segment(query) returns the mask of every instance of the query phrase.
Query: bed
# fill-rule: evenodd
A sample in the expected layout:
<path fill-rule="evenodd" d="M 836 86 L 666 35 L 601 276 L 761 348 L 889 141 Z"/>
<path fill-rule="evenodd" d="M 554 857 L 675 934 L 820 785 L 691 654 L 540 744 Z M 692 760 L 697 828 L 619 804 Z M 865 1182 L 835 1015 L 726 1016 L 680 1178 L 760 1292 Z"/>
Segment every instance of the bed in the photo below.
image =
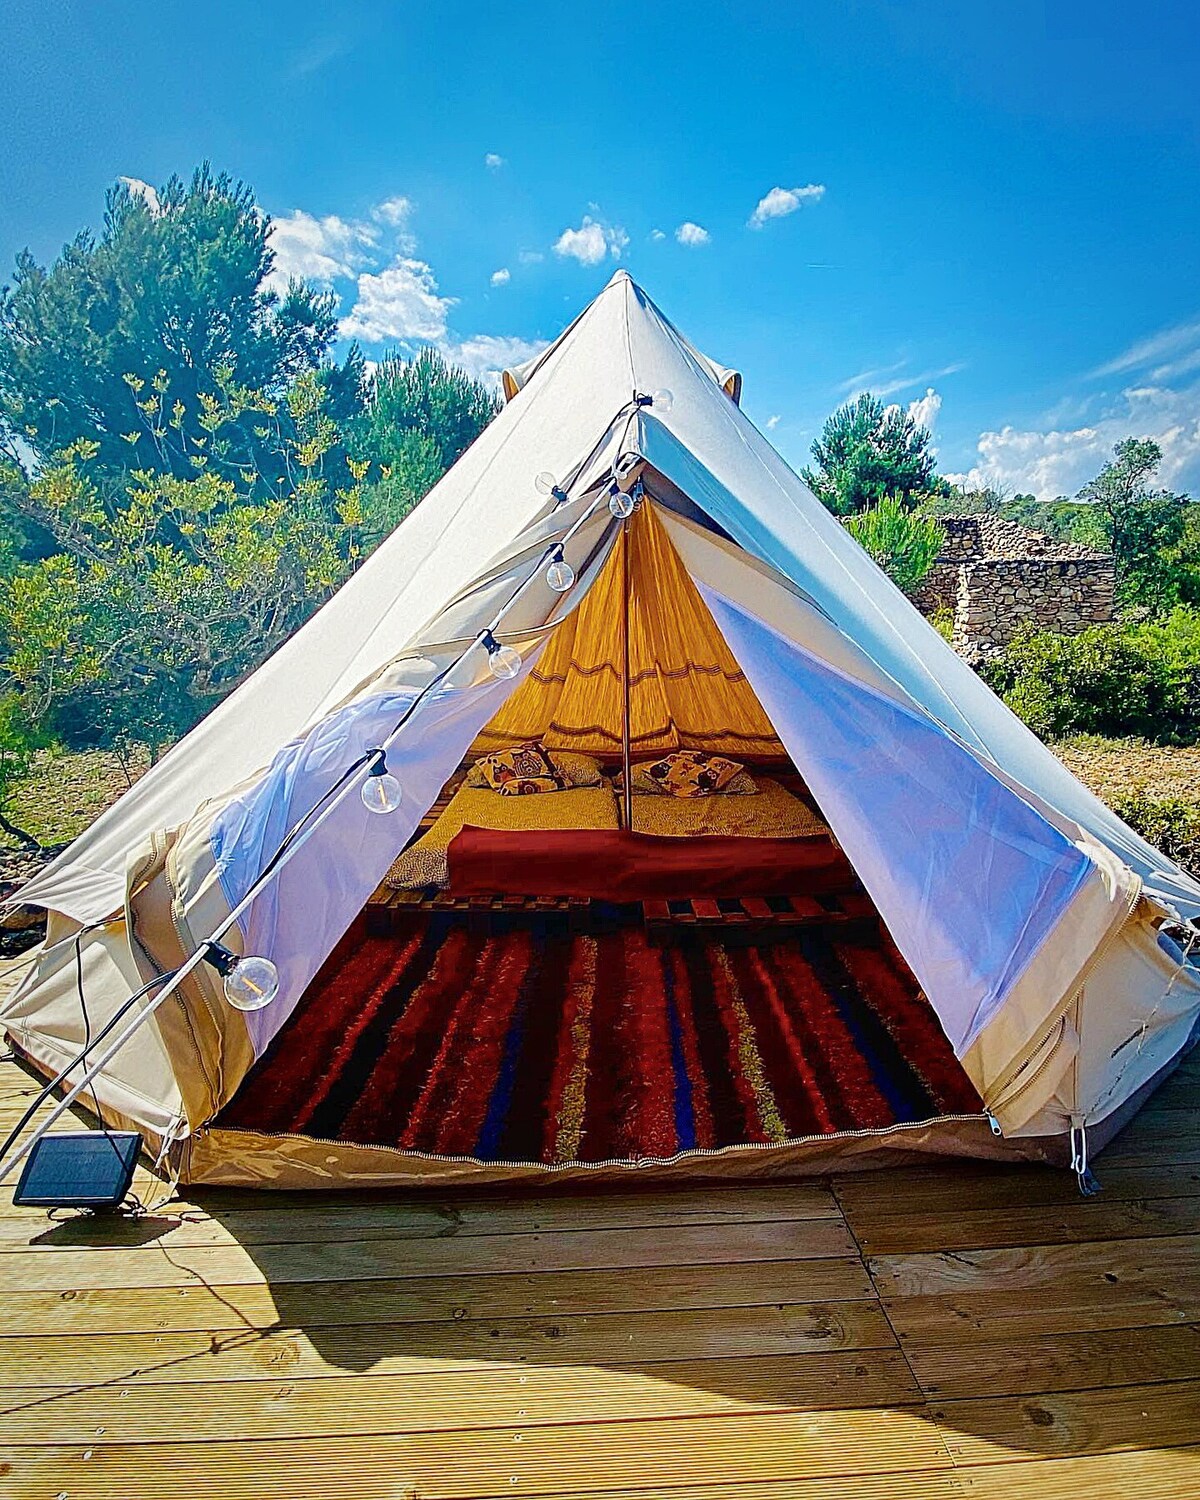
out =
<path fill-rule="evenodd" d="M 632 830 L 637 833 L 669 837 L 691 837 L 702 836 L 788 839 L 830 835 L 827 824 L 802 800 L 773 779 L 756 775 L 757 792 L 752 795 L 720 795 L 686 798 L 634 792 L 632 796 Z"/>
<path fill-rule="evenodd" d="M 621 901 L 668 895 L 721 896 L 821 890 L 844 880 L 844 861 L 822 820 L 804 801 L 770 778 L 759 778 L 757 793 L 686 798 L 634 793 L 632 832 L 621 829 L 620 794 L 609 783 L 533 795 L 503 796 L 489 789 L 460 786 L 430 828 L 397 859 L 383 883 L 394 891 L 438 890 L 475 898 L 487 892 Z"/>
<path fill-rule="evenodd" d="M 448 883 L 447 848 L 464 827 L 530 835 L 561 830 L 615 830 L 620 827 L 616 796 L 610 782 L 596 786 L 580 787 L 535 795 L 505 797 L 490 789 L 461 786 L 431 827 L 395 860 L 383 884 L 392 889 L 448 888 Z"/>

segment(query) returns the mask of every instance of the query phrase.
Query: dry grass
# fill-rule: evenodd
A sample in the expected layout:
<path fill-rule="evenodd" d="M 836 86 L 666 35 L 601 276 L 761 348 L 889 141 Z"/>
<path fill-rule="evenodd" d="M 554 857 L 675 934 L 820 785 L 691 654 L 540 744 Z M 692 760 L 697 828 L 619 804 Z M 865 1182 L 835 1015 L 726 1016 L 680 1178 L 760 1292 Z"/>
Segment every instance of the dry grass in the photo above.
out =
<path fill-rule="evenodd" d="M 1141 790 L 1155 799 L 1176 798 L 1200 804 L 1200 746 L 1180 748 L 1157 746 L 1135 739 L 1110 740 L 1095 736 L 1081 736 L 1053 745 L 1054 750 L 1074 774 L 1105 801 L 1114 802 Z"/>

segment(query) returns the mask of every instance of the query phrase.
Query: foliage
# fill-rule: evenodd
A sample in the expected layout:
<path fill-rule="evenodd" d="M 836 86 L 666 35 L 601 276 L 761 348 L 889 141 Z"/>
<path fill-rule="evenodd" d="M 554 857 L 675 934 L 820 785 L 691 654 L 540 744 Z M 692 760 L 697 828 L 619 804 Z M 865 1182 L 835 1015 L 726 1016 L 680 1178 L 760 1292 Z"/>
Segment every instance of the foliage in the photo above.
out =
<path fill-rule="evenodd" d="M 1193 743 L 1200 739 L 1200 611 L 1180 607 L 1160 621 L 1093 626 L 1072 637 L 1046 632 L 1025 635 L 981 668 L 985 680 L 1043 738 L 1057 738 L 1076 733 L 1141 737 L 1158 743 Z"/>
<path fill-rule="evenodd" d="M 357 455 L 370 458 L 379 465 L 379 477 L 365 495 L 365 523 L 371 536 L 385 536 L 403 519 L 496 415 L 500 405 L 492 393 L 465 372 L 449 364 L 437 351 L 427 347 L 409 362 L 392 355 L 377 367 L 364 412 L 352 426 L 352 448 Z"/>
<path fill-rule="evenodd" d="M 323 467 L 339 436 L 326 411 L 327 395 L 314 371 L 296 379 L 285 398 L 292 436 L 281 436 L 272 467 L 280 476 L 275 495 L 260 495 L 254 470 L 239 482 L 203 468 L 189 479 L 154 470 L 136 471 L 114 486 L 99 469 L 96 444 L 80 439 L 49 463 L 26 488 L 24 512 L 53 536 L 59 551 L 0 579 L 0 690 L 19 699 L 25 719 L 71 745 L 127 746 L 132 741 L 158 746 L 173 740 L 265 658 L 341 582 L 358 557 L 363 465 L 346 472 L 346 484 L 334 488 Z M 271 404 L 257 391 L 248 395 L 259 410 Z"/>
<path fill-rule="evenodd" d="M 817 496 L 835 515 L 850 515 L 868 508 L 888 496 L 896 496 L 905 508 L 911 508 L 931 493 L 944 493 L 949 487 L 937 475 L 929 432 L 898 406 L 890 406 L 867 392 L 835 411 L 825 422 L 820 438 L 811 445 L 816 467 L 803 469 L 803 477 Z"/>
<path fill-rule="evenodd" d="M 887 495 L 871 508 L 848 519 L 847 528 L 873 559 L 904 592 L 912 593 L 928 573 L 945 543 L 945 529 L 931 516 L 906 509 L 900 495 Z"/>
<path fill-rule="evenodd" d="M 1112 808 L 1131 828 L 1194 876 L 1200 879 L 1200 803 L 1179 797 L 1156 797 L 1141 787 L 1136 787 L 1111 801 Z"/>
<path fill-rule="evenodd" d="M 275 402 L 300 373 L 317 368 L 336 331 L 333 297 L 293 281 L 282 295 L 267 283 L 275 259 L 269 245 L 271 222 L 258 209 L 249 188 L 203 166 L 187 185 L 173 176 L 153 199 L 122 184 L 109 192 L 102 234 L 79 233 L 48 270 L 25 251 L 18 259 L 12 286 L 0 293 L 0 424 L 12 457 L 19 437 L 40 465 L 81 439 L 95 445 L 95 464 L 103 469 L 161 469 L 183 478 L 203 465 L 231 477 L 242 467 L 258 468 L 280 436 L 257 402 Z M 362 374 L 361 357 L 354 353 L 342 371 L 326 370 L 332 401 L 353 403 Z M 226 410 L 219 439 L 206 422 L 213 402 Z"/>
<path fill-rule="evenodd" d="M 1200 560 L 1183 546 L 1189 527 L 1189 504 L 1185 496 L 1151 487 L 1161 460 L 1161 450 L 1155 441 L 1128 438 L 1115 445 L 1114 456 L 1078 494 L 1081 509 L 1074 533 L 1081 540 L 1091 540 L 1112 552 L 1116 569 L 1118 597 L 1124 605 L 1145 614 L 1156 614 L 1196 595 L 1200 584 Z"/>
<path fill-rule="evenodd" d="M 24 717 L 19 695 L 9 692 L 0 697 L 0 829 L 27 846 L 38 847 L 38 839 L 12 820 L 12 798 L 27 777 L 36 745 Z"/>

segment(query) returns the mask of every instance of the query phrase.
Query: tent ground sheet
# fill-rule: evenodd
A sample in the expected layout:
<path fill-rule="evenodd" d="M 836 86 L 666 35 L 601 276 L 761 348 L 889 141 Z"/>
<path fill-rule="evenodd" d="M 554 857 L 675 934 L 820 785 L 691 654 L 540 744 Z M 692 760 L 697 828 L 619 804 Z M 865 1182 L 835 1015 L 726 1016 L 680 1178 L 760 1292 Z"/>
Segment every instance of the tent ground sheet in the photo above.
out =
<path fill-rule="evenodd" d="M 917 984 L 890 944 L 839 941 L 819 932 L 754 945 L 707 941 L 653 947 L 639 923 L 618 923 L 588 936 L 534 923 L 481 935 L 453 916 L 435 916 L 411 936 L 369 937 L 358 927 L 339 945 L 301 1004 L 220 1118 L 219 1125 L 494 1161 L 549 1162 L 664 1159 L 680 1151 L 877 1128 L 950 1114 L 979 1113 L 980 1104 Z"/>

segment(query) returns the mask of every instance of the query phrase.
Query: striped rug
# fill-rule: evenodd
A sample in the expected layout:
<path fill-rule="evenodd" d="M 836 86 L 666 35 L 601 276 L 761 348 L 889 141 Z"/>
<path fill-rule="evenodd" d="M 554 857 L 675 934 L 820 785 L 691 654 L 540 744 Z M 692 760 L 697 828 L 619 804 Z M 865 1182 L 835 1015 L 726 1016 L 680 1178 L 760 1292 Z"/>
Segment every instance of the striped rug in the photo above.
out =
<path fill-rule="evenodd" d="M 411 938 L 353 936 L 333 956 L 294 1015 L 219 1119 L 225 1125 L 500 1161 L 564 1162 L 667 1157 L 691 1148 L 768 1142 L 979 1111 L 979 1101 L 908 969 L 889 948 L 834 942 L 818 933 L 755 947 L 709 942 L 674 948 L 653 948 L 638 925 L 586 936 L 529 927 L 482 937 L 448 915 Z"/>

